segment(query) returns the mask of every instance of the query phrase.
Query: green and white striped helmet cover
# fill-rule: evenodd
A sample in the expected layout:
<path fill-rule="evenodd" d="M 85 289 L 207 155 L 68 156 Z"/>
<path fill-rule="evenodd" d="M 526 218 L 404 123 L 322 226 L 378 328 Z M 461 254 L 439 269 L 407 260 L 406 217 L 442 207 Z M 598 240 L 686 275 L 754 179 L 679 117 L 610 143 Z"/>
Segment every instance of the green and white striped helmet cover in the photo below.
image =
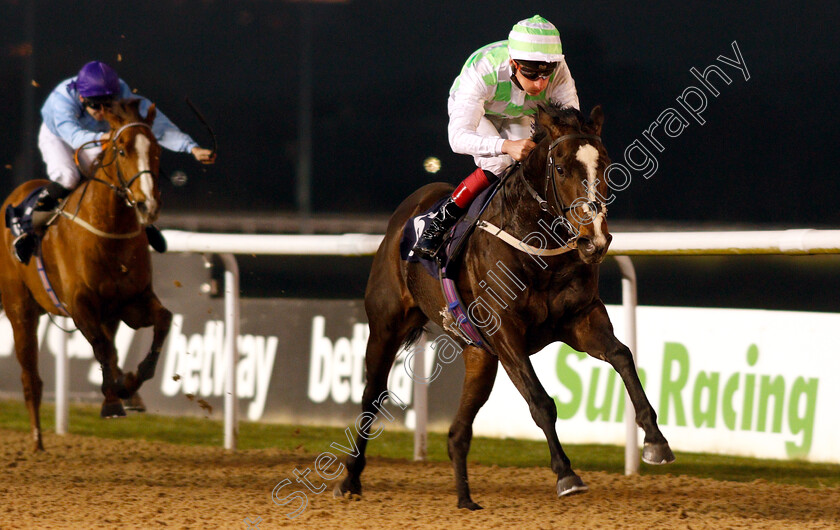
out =
<path fill-rule="evenodd" d="M 514 26 L 509 35 L 508 42 L 509 54 L 512 59 L 547 62 L 558 62 L 563 59 L 561 42 L 559 33 L 555 26 L 538 14 L 530 18 L 520 21 Z"/>

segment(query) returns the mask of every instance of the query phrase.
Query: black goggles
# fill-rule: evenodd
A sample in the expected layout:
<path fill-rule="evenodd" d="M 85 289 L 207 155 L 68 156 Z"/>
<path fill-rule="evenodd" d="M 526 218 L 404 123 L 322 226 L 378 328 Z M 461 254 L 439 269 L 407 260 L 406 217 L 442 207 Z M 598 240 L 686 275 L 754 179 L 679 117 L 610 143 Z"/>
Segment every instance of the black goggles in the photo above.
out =
<path fill-rule="evenodd" d="M 540 79 L 548 79 L 553 74 L 557 67 L 557 63 L 548 63 L 543 67 L 536 69 L 525 66 L 515 62 L 521 75 L 525 78 L 532 81 Z"/>
<path fill-rule="evenodd" d="M 109 97 L 102 98 L 100 97 L 95 97 L 93 98 L 84 98 L 82 101 L 83 106 L 95 110 L 100 110 L 104 107 L 109 105 L 113 102 L 113 98 Z"/>

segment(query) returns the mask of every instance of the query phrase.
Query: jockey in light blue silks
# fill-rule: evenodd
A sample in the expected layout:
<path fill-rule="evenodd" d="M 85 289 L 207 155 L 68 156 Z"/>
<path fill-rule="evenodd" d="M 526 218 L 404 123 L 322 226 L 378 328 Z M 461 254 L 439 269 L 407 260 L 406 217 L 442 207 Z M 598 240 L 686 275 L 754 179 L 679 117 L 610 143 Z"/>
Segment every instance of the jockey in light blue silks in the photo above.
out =
<path fill-rule="evenodd" d="M 50 93 L 41 110 L 43 122 L 39 132 L 38 143 L 50 182 L 39 194 L 34 212 L 49 212 L 80 183 L 81 176 L 74 160 L 75 151 L 88 142 L 109 140 L 109 124 L 105 121 L 104 108 L 115 99 L 137 98 L 141 100 L 140 107 L 141 115 L 145 116 L 151 103 L 148 99 L 135 95 L 129 87 L 110 66 L 97 60 L 84 65 L 76 77 L 64 80 Z M 158 111 L 151 130 L 162 146 L 172 151 L 190 153 L 201 163 L 214 163 L 215 157 L 211 150 L 201 148 L 191 137 L 181 131 L 162 113 Z M 28 263 L 36 244 L 30 234 L 21 234 L 13 244 L 14 255 L 23 263 Z M 102 150 L 99 146 L 88 146 L 79 152 L 79 162 L 83 171 L 88 172 L 92 163 Z M 146 230 L 151 245 L 157 250 L 165 251 L 165 240 L 157 229 L 150 225 Z M 33 223 L 39 228 L 49 216 L 33 215 Z"/>

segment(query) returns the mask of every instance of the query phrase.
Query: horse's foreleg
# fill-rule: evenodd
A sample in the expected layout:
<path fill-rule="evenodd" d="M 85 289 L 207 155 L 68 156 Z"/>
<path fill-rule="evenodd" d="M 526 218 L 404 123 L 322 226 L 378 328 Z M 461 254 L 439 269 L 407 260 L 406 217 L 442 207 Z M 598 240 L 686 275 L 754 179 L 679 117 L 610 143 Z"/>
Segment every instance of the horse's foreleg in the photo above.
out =
<path fill-rule="evenodd" d="M 43 384 L 38 372 L 38 348 L 37 335 L 38 313 L 33 302 L 11 303 L 4 295 L 3 304 L 8 318 L 12 326 L 16 353 L 17 358 L 22 370 L 21 377 L 25 402 L 28 410 L 34 451 L 44 451 L 39 410 L 42 397 Z M 21 297 L 28 298 L 28 293 L 22 293 Z"/>
<path fill-rule="evenodd" d="M 125 411 L 121 402 L 121 398 L 128 398 L 129 394 L 125 393 L 122 382 L 121 372 L 117 364 L 117 353 L 114 344 L 114 336 L 115 324 L 101 323 L 101 317 L 85 299 L 79 296 L 73 305 L 73 317 L 75 324 L 92 347 L 95 358 L 100 364 L 102 371 L 102 384 L 101 389 L 104 396 L 104 400 L 101 411 L 101 418 L 125 416 Z"/>
<path fill-rule="evenodd" d="M 163 306 L 157 297 L 152 291 L 148 289 L 139 302 L 126 307 L 121 318 L 126 324 L 135 329 L 142 327 L 153 326 L 154 333 L 153 340 L 150 350 L 139 364 L 135 375 L 130 373 L 126 374 L 125 381 L 126 391 L 133 395 L 143 383 L 153 377 L 163 344 L 169 332 L 173 314 Z"/>
<path fill-rule="evenodd" d="M 531 415 L 536 424 L 543 431 L 548 443 L 551 457 L 551 468 L 557 475 L 556 491 L 558 496 L 562 496 L 589 491 L 587 487 L 576 473 L 572 470 L 570 462 L 561 445 L 557 436 L 555 427 L 557 416 L 556 406 L 553 400 L 547 393 L 539 380 L 523 347 L 522 349 L 505 348 L 506 354 L 500 355 L 500 360 L 511 380 L 528 404 Z"/>
<path fill-rule="evenodd" d="M 469 347 L 464 350 L 463 355 L 465 366 L 465 378 L 458 410 L 449 431 L 448 446 L 448 453 L 453 465 L 456 489 L 458 497 L 458 507 L 473 510 L 481 509 L 481 506 L 471 499 L 467 469 L 467 456 L 470 448 L 473 431 L 472 426 L 477 413 L 487 400 L 494 384 L 498 366 L 498 359 L 485 351 L 474 347 Z"/>
<path fill-rule="evenodd" d="M 644 391 L 637 372 L 631 351 L 615 337 L 612 326 L 603 304 L 598 304 L 591 312 L 575 322 L 571 328 L 572 336 L 567 342 L 573 348 L 610 363 L 622 379 L 635 410 L 637 425 L 643 429 L 645 433 L 642 460 L 650 464 L 664 464 L 673 462 L 675 458 L 665 437 L 661 432 L 657 423 L 657 416 Z"/>

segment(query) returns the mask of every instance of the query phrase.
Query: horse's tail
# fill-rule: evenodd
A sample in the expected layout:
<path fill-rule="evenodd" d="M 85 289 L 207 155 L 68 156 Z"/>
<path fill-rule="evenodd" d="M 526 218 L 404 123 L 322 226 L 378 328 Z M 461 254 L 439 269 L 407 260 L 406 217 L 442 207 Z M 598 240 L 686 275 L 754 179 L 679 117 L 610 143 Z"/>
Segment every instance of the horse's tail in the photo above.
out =
<path fill-rule="evenodd" d="M 424 330 L 424 326 L 420 326 L 413 329 L 408 333 L 403 341 L 401 346 L 406 349 L 407 349 L 414 345 L 418 341 Z"/>

